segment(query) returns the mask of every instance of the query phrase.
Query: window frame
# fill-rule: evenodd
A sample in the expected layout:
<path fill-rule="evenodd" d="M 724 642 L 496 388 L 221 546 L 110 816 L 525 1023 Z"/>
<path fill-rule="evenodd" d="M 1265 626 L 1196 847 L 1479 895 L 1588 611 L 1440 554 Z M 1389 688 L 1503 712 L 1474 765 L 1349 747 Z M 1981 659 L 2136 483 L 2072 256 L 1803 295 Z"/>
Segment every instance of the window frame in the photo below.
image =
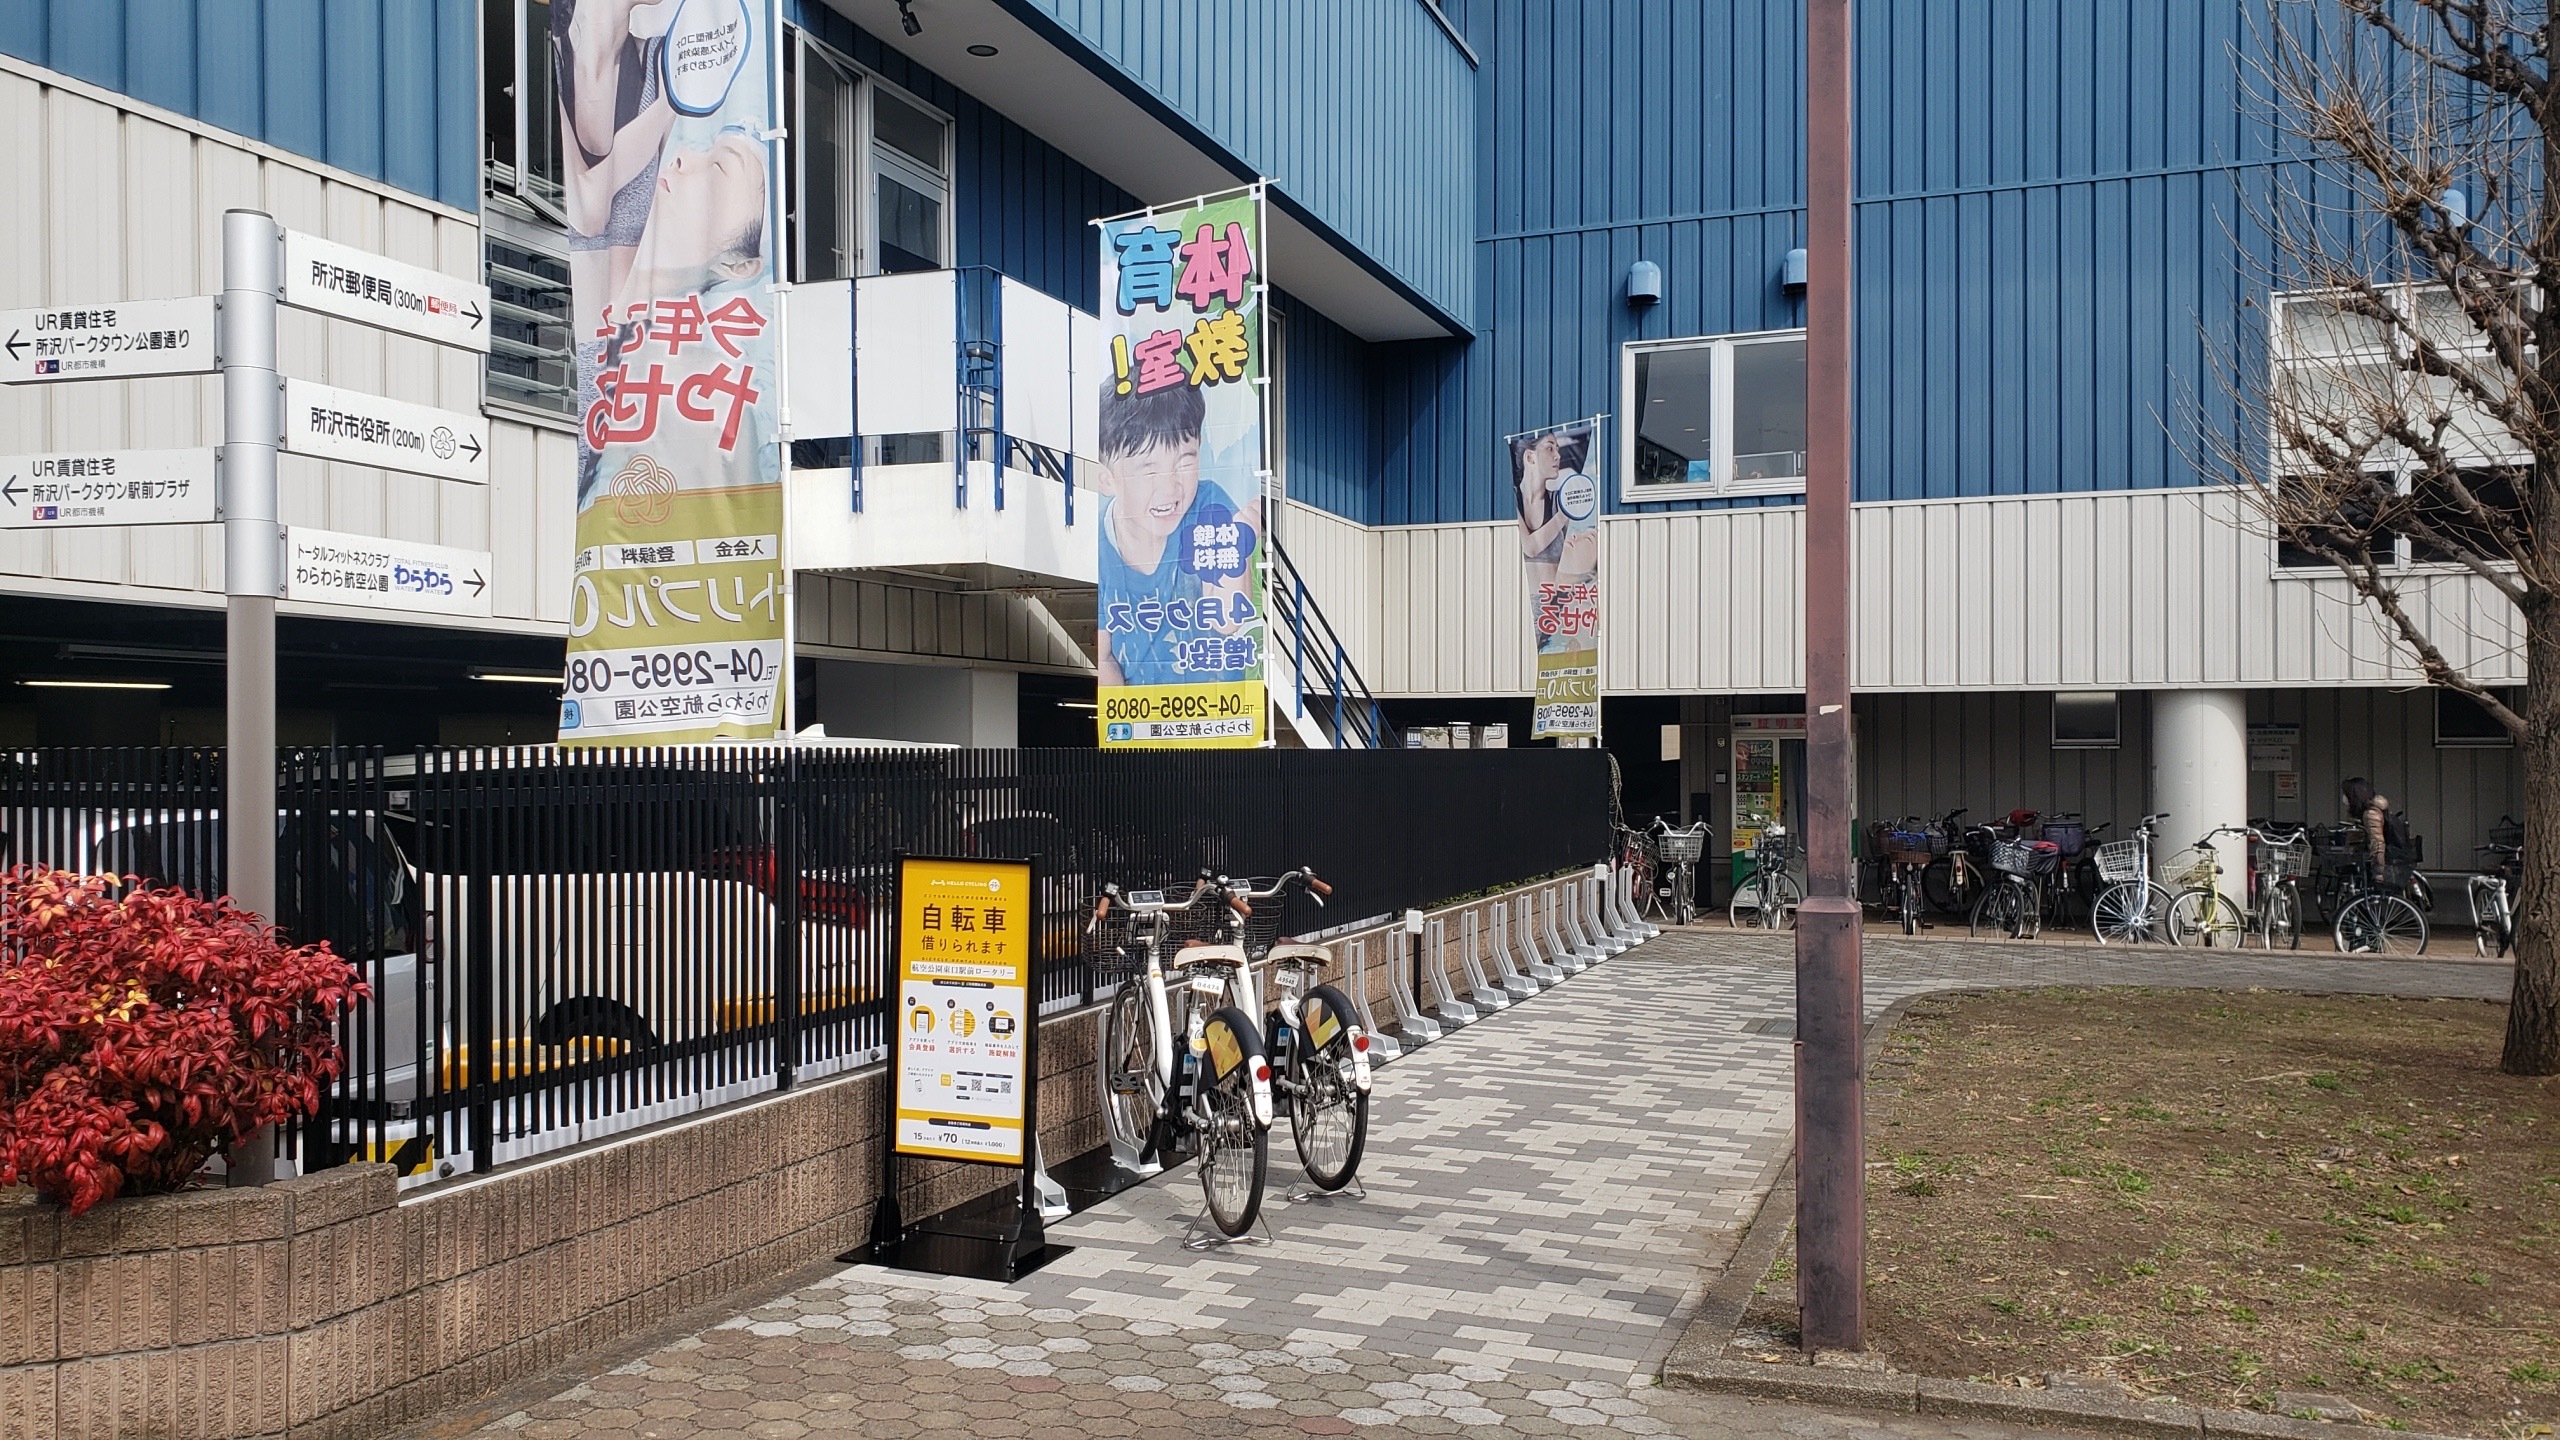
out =
<path fill-rule="evenodd" d="M 2291 311 L 2347 293 L 2333 288 L 2270 292 L 2268 296 L 2268 394 L 2274 396 L 2287 377 L 2319 360 L 2391 364 L 2397 387 L 2415 379 L 2402 365 L 2411 351 L 2404 327 L 2420 324 L 2420 296 L 2443 293 L 2443 286 L 2420 281 L 2406 281 L 2377 285 L 2403 318 L 2390 332 L 2390 353 L 2353 348 L 2305 355 L 2293 353 Z M 2392 532 L 2393 557 L 2380 568 L 2397 575 L 2471 574 L 2471 568 L 2457 561 L 2419 559 L 2416 539 L 2402 531 Z M 2419 465 L 2395 444 L 2381 442 L 2367 460 L 2366 473 L 2392 472 L 2394 495 L 2410 497 Z M 2279 580 L 2312 580 L 2337 574 L 2335 565 L 2325 560 L 2291 565 L 2284 562 L 2282 536 L 2270 532 L 2266 539 L 2269 574 Z M 2481 447 L 2474 453 L 2456 453 L 2464 469 L 2531 469 L 2533 456 L 2523 446 L 2511 444 L 2503 448 Z M 2452 360 L 2493 358 L 2486 335 L 2478 335 L 2459 344 L 2437 341 L 2437 348 Z M 2271 432 L 2266 438 L 2268 484 L 2282 485 L 2291 475 L 2282 444 Z M 2495 562 L 2500 569 L 2513 568 L 2505 562 Z"/>
<path fill-rule="evenodd" d="M 2114 690 L 2054 691 L 2050 695 L 2048 722 L 2050 748 L 2056 750 L 2117 750 L 2123 747 L 2123 719 L 2122 692 Z M 2064 698 L 2106 696 L 2113 722 L 2110 734 L 2103 737 L 2063 737 L 2060 728 Z"/>
<path fill-rule="evenodd" d="M 1695 500 L 1804 495 L 1807 480 L 1802 476 L 1739 480 L 1734 477 L 1734 352 L 1745 346 L 1793 341 L 1802 345 L 1807 333 L 1802 327 L 1624 342 L 1619 383 L 1626 422 L 1619 427 L 1620 503 L 1635 505 Z M 1636 463 L 1643 425 L 1636 378 L 1639 355 L 1704 349 L 1709 355 L 1710 480 L 1640 485 L 1636 478 Z"/>
<path fill-rule="evenodd" d="M 2489 715 L 2484 706 L 2464 692 L 2448 687 L 2429 687 L 2433 697 L 2434 742 L 2437 749 L 2514 749 L 2514 737 Z M 2444 722 L 2444 708 L 2449 699 L 2478 708 L 2491 728 L 2491 732 L 2478 735 L 2447 735 Z M 2501 686 L 2503 701 L 2512 707 L 2520 702 L 2520 688 Z"/>
<path fill-rule="evenodd" d="M 849 274 L 815 282 L 799 281 L 804 272 L 805 226 L 796 218 L 804 190 L 805 147 L 796 143 L 788 145 L 787 182 L 793 283 L 824 283 L 880 275 L 877 186 L 883 171 L 873 118 L 874 95 L 881 91 L 939 123 L 943 129 L 943 174 L 933 177 L 901 153 L 888 156 L 890 177 L 939 201 L 939 270 L 955 269 L 956 223 L 953 204 L 958 147 L 956 120 L 952 114 L 882 76 L 798 24 L 785 23 L 799 50 L 786 110 L 786 124 L 799 136 L 804 118 L 807 68 L 813 58 L 852 79 L 852 122 L 843 192 L 856 210 L 844 232 L 852 237 L 854 252 Z"/>
<path fill-rule="evenodd" d="M 950 114 L 874 74 L 864 73 L 864 86 L 857 103 L 858 127 L 861 137 L 861 198 L 864 210 L 859 222 L 864 249 L 861 274 L 880 275 L 879 260 L 882 249 L 879 226 L 882 209 L 878 199 L 879 182 L 885 177 L 938 202 L 938 270 L 954 269 L 955 232 L 953 199 L 957 146 L 956 123 Z M 874 107 L 881 92 L 940 123 L 943 137 L 943 169 L 938 175 L 877 139 Z"/>

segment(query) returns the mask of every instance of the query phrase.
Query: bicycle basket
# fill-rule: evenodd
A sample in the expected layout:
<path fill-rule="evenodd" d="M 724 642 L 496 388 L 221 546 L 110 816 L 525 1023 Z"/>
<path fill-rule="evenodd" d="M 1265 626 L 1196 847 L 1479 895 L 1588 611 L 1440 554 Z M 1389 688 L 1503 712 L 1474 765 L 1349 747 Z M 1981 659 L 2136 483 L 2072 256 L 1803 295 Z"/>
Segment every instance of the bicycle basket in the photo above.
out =
<path fill-rule="evenodd" d="M 1990 861 L 1993 868 L 2004 873 L 2032 878 L 2049 874 L 2057 867 L 2060 858 L 2058 850 L 2049 842 L 2033 841 L 1999 841 L 1992 846 Z"/>
<path fill-rule="evenodd" d="M 2216 868 L 2220 857 L 2210 846 L 2195 846 L 2179 852 L 2170 859 L 2167 868 L 2170 885 L 2182 888 L 2212 888 L 2217 882 Z"/>
<path fill-rule="evenodd" d="M 2139 840 L 2127 840 L 2102 844 L 2097 850 L 2097 867 L 2101 879 L 2110 883 L 2123 883 L 2141 880 L 2144 876 L 2144 847 Z"/>
<path fill-rule="evenodd" d="M 1145 964 L 1146 950 L 1133 913 L 1116 907 L 1085 935 L 1085 957 L 1098 978 L 1119 979 L 1138 972 Z"/>
<path fill-rule="evenodd" d="M 2064 859 L 2076 857 L 2086 848 L 2087 833 L 2085 824 L 2077 822 L 2047 820 L 2041 827 L 2041 835 L 2043 839 L 2056 845 L 2059 853 Z"/>
<path fill-rule="evenodd" d="M 1705 826 L 1699 825 L 1683 830 L 1668 830 L 1656 836 L 1656 858 L 1663 863 L 1699 862 L 1703 857 L 1706 834 Z"/>
<path fill-rule="evenodd" d="M 2487 842 L 2494 846 L 2519 847 L 2523 844 L 2524 826 L 2519 822 L 2503 820 L 2489 828 Z"/>
<path fill-rule="evenodd" d="M 2310 846 L 2298 840 L 2290 843 L 2260 842 L 2257 847 L 2256 862 L 2261 874 L 2270 878 L 2297 877 L 2308 874 L 2311 867 Z"/>
<path fill-rule="evenodd" d="M 1883 848 L 1885 856 L 1889 863 L 1900 865 L 1927 865 L 1933 858 L 1932 837 L 1924 831 L 1891 830 L 1885 834 Z"/>

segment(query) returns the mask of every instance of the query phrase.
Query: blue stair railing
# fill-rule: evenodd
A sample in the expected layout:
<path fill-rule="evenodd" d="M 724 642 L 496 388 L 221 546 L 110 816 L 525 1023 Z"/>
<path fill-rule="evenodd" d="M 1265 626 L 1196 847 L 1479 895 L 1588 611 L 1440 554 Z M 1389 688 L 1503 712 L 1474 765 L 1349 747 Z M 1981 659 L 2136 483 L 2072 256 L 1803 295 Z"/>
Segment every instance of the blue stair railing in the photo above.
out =
<path fill-rule="evenodd" d="M 1298 678 L 1292 714 L 1304 719 L 1311 691 L 1318 702 L 1317 719 L 1330 736 L 1333 748 L 1393 748 L 1401 742 L 1366 683 L 1349 661 L 1345 645 L 1314 599 L 1299 571 L 1275 538 L 1269 548 L 1275 564 L 1271 599 L 1278 624 L 1273 628 L 1293 660 Z"/>

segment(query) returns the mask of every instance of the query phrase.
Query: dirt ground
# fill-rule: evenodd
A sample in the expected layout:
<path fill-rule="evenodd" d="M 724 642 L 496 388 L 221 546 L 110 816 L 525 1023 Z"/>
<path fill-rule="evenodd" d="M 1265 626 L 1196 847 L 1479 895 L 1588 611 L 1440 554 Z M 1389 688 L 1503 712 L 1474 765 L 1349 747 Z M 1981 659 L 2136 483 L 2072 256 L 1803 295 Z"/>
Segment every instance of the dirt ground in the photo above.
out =
<path fill-rule="evenodd" d="M 2548 1435 L 2560 1416 L 2560 1079 L 2519 1080 L 2496 1073 L 2503 1005 L 2251 992 L 2049 991 L 1934 997 L 1917 1004 L 1890 1040 L 1869 1095 L 1871 1339 L 1897 1369 L 1999 1382 L 2075 1371 L 2200 1404 L 2277 1411 L 2277 1391 L 2340 1395 L 2369 1411 L 2372 1423 L 2482 1435 Z"/>

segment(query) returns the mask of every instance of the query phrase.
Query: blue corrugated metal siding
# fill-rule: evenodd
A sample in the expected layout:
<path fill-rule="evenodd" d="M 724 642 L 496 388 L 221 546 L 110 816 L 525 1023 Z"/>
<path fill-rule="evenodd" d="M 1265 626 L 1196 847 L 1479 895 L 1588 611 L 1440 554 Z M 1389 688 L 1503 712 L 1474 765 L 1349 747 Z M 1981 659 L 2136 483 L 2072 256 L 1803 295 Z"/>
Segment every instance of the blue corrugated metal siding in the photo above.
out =
<path fill-rule="evenodd" d="M 917 65 L 823 5 L 786 0 L 785 16 L 851 60 L 953 116 L 955 158 L 953 226 L 959 265 L 990 265 L 1087 312 L 1098 308 L 1098 265 L 1091 219 L 1135 208 L 1135 199 L 933 72 Z"/>
<path fill-rule="evenodd" d="M 0 4 L 0 51 L 245 136 L 469 210 L 477 204 L 478 0 L 7 0 Z"/>
<path fill-rule="evenodd" d="M 1472 233 L 1474 175 L 1468 139 L 1476 73 L 1426 10 L 1406 0 L 1112 0 L 1006 0 L 1016 8 L 1034 11 L 1081 41 L 1220 146 L 1277 182 L 1281 191 L 1430 303 L 1467 324 L 1473 320 L 1468 248 Z"/>
<path fill-rule="evenodd" d="M 1378 523 L 1378 442 L 1369 346 L 1307 306 L 1284 294 L 1280 298 L 1288 498 L 1364 523 Z"/>
<path fill-rule="evenodd" d="M 1902 0 L 1860 6 L 1858 497 L 1865 500 L 2185 484 L 2197 479 L 2171 427 L 2185 427 L 2191 396 L 2217 427 L 2232 423 L 2205 357 L 2232 345 L 2245 283 L 2265 258 L 2238 248 L 2266 144 L 2247 116 L 2234 54 L 2251 42 L 2238 7 L 2200 3 L 2124 5 L 2111 0 Z M 1471 0 L 1448 8 L 1478 49 L 1480 339 L 1473 345 L 1380 347 L 1382 513 L 1391 523 L 1494 518 L 1507 508 L 1495 447 L 1501 433 L 1601 409 L 1623 414 L 1618 357 L 1627 340 L 1793 327 L 1803 318 L 1776 286 L 1784 252 L 1802 242 L 1800 0 Z M 1623 304 L 1624 271 L 1640 257 L 1665 267 L 1666 301 L 1642 313 Z"/>

